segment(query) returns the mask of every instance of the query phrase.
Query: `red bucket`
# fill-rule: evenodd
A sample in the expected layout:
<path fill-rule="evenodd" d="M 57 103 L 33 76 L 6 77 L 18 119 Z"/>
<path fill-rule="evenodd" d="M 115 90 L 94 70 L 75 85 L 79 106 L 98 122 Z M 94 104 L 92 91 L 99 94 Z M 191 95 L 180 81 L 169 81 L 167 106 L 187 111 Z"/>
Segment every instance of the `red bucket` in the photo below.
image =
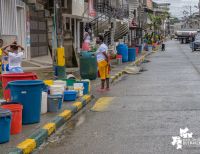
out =
<path fill-rule="evenodd" d="M 139 52 L 139 47 L 136 47 L 136 56 L 138 56 Z"/>
<path fill-rule="evenodd" d="M 27 73 L 16 73 L 2 74 L 1 77 L 2 84 L 3 90 L 3 95 L 5 100 L 10 101 L 10 90 L 7 90 L 5 89 L 8 83 L 9 82 L 17 80 L 34 80 L 38 79 L 37 75 L 35 73 L 29 72 L 25 72 Z"/>
<path fill-rule="evenodd" d="M 6 104 L 1 106 L 2 108 L 10 110 L 12 113 L 11 128 L 11 132 L 9 132 L 13 135 L 16 134 L 21 133 L 22 129 L 22 112 L 23 106 L 20 104 Z"/>

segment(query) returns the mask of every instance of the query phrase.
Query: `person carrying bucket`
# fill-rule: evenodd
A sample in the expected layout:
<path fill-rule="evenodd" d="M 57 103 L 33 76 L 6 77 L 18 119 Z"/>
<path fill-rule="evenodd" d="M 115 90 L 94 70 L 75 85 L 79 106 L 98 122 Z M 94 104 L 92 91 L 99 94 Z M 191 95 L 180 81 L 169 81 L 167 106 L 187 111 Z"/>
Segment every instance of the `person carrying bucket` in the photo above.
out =
<path fill-rule="evenodd" d="M 99 47 L 96 52 L 97 58 L 98 67 L 99 75 L 101 79 L 101 87 L 100 91 L 103 91 L 105 87 L 105 81 L 106 83 L 106 90 L 109 90 L 110 86 L 109 88 L 109 58 L 107 54 L 107 52 L 108 48 L 106 44 L 102 43 L 104 42 L 104 37 L 100 35 L 96 38 L 96 44 L 100 45 L 99 46 Z"/>
<path fill-rule="evenodd" d="M 23 71 L 23 70 L 21 66 L 23 55 L 24 55 L 22 51 L 25 49 L 22 46 L 18 45 L 16 41 L 14 41 L 10 46 L 9 44 L 10 50 L 7 51 L 3 50 L 3 51 L 7 56 L 8 54 L 9 69 L 9 73 L 22 73 Z M 21 49 L 21 51 L 18 50 Z"/>

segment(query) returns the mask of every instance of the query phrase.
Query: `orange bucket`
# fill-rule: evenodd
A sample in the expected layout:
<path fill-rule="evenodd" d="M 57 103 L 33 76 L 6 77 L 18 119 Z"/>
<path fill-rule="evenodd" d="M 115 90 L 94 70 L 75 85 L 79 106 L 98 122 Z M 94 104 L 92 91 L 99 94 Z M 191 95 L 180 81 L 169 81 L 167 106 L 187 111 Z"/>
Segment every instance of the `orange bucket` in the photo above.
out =
<path fill-rule="evenodd" d="M 22 129 L 22 112 L 23 106 L 20 104 L 8 104 L 10 103 L 0 106 L 2 107 L 2 108 L 10 110 L 12 112 L 11 127 L 11 132 L 10 132 L 12 135 L 21 133 Z"/>

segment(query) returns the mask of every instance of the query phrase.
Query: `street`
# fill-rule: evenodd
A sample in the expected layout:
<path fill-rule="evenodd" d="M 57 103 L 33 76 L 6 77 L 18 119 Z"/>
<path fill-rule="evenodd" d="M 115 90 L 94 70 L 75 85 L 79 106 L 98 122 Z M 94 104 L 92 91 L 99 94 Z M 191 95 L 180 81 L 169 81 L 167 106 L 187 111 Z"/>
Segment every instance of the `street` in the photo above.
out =
<path fill-rule="evenodd" d="M 178 41 L 168 41 L 166 44 L 166 51 L 153 54 L 148 58 L 150 62 L 142 65 L 146 71 L 138 75 L 130 75 L 111 87 L 111 91 L 107 93 L 93 94 L 101 99 L 91 108 L 86 109 L 70 122 L 58 133 L 50 138 L 48 143 L 35 153 L 45 154 L 131 154 L 200 154 L 200 147 L 184 146 L 178 150 L 171 144 L 172 140 L 172 136 L 180 136 L 180 128 L 188 128 L 193 134 L 193 138 L 200 138 L 200 56 L 200 52 L 196 52 L 192 53 L 188 44 L 181 45 Z"/>

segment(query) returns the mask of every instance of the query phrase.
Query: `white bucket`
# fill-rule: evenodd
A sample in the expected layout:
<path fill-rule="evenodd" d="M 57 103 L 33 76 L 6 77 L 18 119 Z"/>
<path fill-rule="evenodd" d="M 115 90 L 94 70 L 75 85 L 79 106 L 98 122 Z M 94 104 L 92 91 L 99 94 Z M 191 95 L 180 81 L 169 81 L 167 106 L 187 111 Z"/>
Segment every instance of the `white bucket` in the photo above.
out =
<path fill-rule="evenodd" d="M 48 94 L 46 92 L 42 92 L 42 96 L 41 105 L 41 114 L 43 114 L 47 113 L 47 98 Z"/>
<path fill-rule="evenodd" d="M 65 88 L 64 87 L 63 85 L 51 85 L 50 88 L 50 94 L 53 95 L 63 95 L 64 93 Z"/>
<path fill-rule="evenodd" d="M 66 89 L 67 88 L 66 83 L 66 81 L 59 80 L 55 80 L 54 83 L 54 85 L 61 85 Z"/>
<path fill-rule="evenodd" d="M 79 97 L 83 96 L 83 93 L 84 87 L 83 83 L 74 83 L 74 91 L 75 89 L 78 93 Z"/>

